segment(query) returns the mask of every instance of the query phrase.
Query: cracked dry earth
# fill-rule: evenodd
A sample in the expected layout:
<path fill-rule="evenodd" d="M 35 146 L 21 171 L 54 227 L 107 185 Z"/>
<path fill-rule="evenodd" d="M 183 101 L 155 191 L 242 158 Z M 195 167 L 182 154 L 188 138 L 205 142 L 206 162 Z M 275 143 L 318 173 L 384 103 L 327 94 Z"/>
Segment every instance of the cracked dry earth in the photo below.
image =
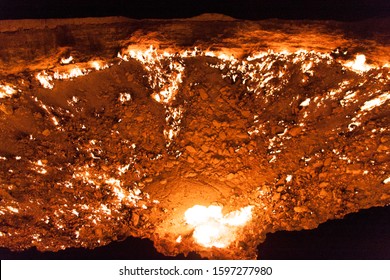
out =
<path fill-rule="evenodd" d="M 256 258 L 256 248 L 269 232 L 317 228 L 319 224 L 365 208 L 388 205 L 390 201 L 390 134 L 389 35 L 386 20 L 375 23 L 293 22 L 273 20 L 254 22 L 236 20 L 217 15 L 206 15 L 189 20 L 132 20 L 121 18 L 32 21 L 4 21 L 0 23 L 0 132 L 0 246 L 20 251 L 34 246 L 40 251 L 56 251 L 74 247 L 94 248 L 131 236 L 151 239 L 158 251 L 167 255 L 194 252 L 209 258 L 240 259 Z"/>

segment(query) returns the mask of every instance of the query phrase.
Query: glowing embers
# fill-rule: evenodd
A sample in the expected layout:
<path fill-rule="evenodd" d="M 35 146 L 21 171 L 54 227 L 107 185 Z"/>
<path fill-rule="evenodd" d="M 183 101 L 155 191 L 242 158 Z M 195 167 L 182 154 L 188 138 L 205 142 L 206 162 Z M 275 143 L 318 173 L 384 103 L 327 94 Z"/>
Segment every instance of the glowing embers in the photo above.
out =
<path fill-rule="evenodd" d="M 131 94 L 126 92 L 122 93 L 120 93 L 119 96 L 118 100 L 123 104 L 132 100 Z"/>
<path fill-rule="evenodd" d="M 361 125 L 361 118 L 365 115 L 366 115 L 368 111 L 370 111 L 379 106 L 383 105 L 386 101 L 390 100 L 390 94 L 389 92 L 385 92 L 373 99 L 366 101 L 360 109 L 360 111 L 353 119 L 352 117 L 352 121 L 348 126 L 349 131 L 352 131 L 357 127 Z M 380 91 L 376 92 L 379 93 Z"/>
<path fill-rule="evenodd" d="M 139 190 L 136 186 L 132 189 L 126 188 L 123 187 L 121 181 L 117 179 L 113 178 L 108 178 L 110 179 L 105 180 L 105 183 L 112 187 L 111 192 L 112 190 L 112 193 L 120 203 L 133 206 L 136 207 L 140 206 L 144 209 L 148 209 L 146 205 L 142 203 L 138 206 L 138 201 L 142 200 L 144 198 L 149 198 L 149 194 L 142 194 L 141 190 Z"/>
<path fill-rule="evenodd" d="M 17 91 L 12 85 L 8 84 L 0 84 L 0 98 L 10 97 L 17 93 Z"/>
<path fill-rule="evenodd" d="M 44 88 L 53 89 L 54 85 L 54 80 L 59 80 L 72 79 L 81 76 L 86 75 L 86 74 L 91 71 L 86 69 L 81 69 L 77 66 L 73 68 L 66 72 L 61 72 L 57 71 L 53 73 L 55 74 L 50 74 L 45 71 L 43 71 L 37 74 L 36 77 L 40 83 Z"/>
<path fill-rule="evenodd" d="M 36 162 L 30 162 L 35 166 L 31 169 L 34 170 L 38 173 L 41 174 L 45 174 L 47 173 L 47 169 L 45 169 L 47 162 L 47 160 L 39 160 Z"/>
<path fill-rule="evenodd" d="M 303 102 L 301 102 L 299 106 L 304 107 L 309 106 L 311 99 L 310 98 L 306 98 Z"/>
<path fill-rule="evenodd" d="M 125 185 L 119 178 L 109 177 L 105 172 L 101 172 L 92 165 L 85 164 L 85 166 L 81 166 L 74 170 L 73 179 L 76 181 L 74 185 L 77 185 L 77 181 L 80 181 L 89 186 L 95 190 L 103 190 L 109 194 L 112 198 L 108 201 L 115 206 L 120 208 L 123 205 L 134 207 L 139 207 L 145 209 L 147 208 L 147 204 L 151 204 L 148 193 L 143 192 L 134 185 L 133 187 Z"/>
<path fill-rule="evenodd" d="M 361 108 L 362 111 L 369 111 L 375 108 L 375 107 L 383 105 L 386 101 L 390 99 L 390 95 L 389 92 L 385 92 L 376 98 L 373 99 L 365 102 L 363 106 Z"/>
<path fill-rule="evenodd" d="M 184 63 L 181 56 L 178 54 L 173 54 L 166 52 L 160 53 L 151 46 L 148 49 L 144 50 L 130 46 L 124 53 L 118 53 L 118 57 L 126 61 L 130 58 L 137 60 L 142 63 L 145 69 L 149 72 L 148 79 L 151 88 L 155 91 L 152 96 L 157 102 L 168 103 L 174 99 L 179 89 L 180 83 L 181 85 L 184 71 Z"/>
<path fill-rule="evenodd" d="M 19 209 L 11 206 L 7 206 L 6 208 L 11 212 L 15 213 L 19 213 Z"/>
<path fill-rule="evenodd" d="M 278 53 L 268 49 L 268 52 L 264 52 L 257 54 L 253 54 L 241 60 L 232 58 L 226 59 L 220 59 L 216 64 L 208 64 L 212 67 L 218 69 L 222 72 L 222 77 L 231 79 L 235 83 L 242 83 L 246 88 L 247 92 L 266 97 L 266 102 L 268 102 L 268 98 L 281 91 L 292 79 L 294 73 L 297 73 L 298 66 L 303 75 L 302 82 L 306 82 L 310 77 L 315 75 L 315 71 L 319 65 L 329 65 L 333 63 L 333 59 L 329 54 L 312 51 L 301 50 L 291 53 L 286 51 Z"/>
<path fill-rule="evenodd" d="M 364 72 L 368 71 L 373 68 L 371 65 L 366 64 L 366 59 L 365 55 L 361 54 L 357 54 L 355 60 L 353 61 L 349 61 L 346 63 L 344 65 L 354 71 L 359 72 Z"/>
<path fill-rule="evenodd" d="M 213 247 L 222 248 L 226 247 L 236 239 L 238 231 L 241 228 L 252 218 L 252 210 L 253 206 L 244 207 L 239 210 L 231 212 L 225 215 L 222 214 L 222 206 L 207 206 L 196 205 L 185 212 L 185 219 L 186 223 L 193 227 L 194 227 L 193 236 L 196 242 L 202 246 L 209 248 Z"/>
<path fill-rule="evenodd" d="M 169 128 L 165 129 L 164 130 L 164 135 L 167 140 L 167 142 L 166 146 L 169 147 L 171 144 L 173 140 L 178 134 L 180 131 L 180 127 L 182 120 L 184 109 L 181 107 L 176 108 L 174 107 L 166 107 L 166 123 Z"/>

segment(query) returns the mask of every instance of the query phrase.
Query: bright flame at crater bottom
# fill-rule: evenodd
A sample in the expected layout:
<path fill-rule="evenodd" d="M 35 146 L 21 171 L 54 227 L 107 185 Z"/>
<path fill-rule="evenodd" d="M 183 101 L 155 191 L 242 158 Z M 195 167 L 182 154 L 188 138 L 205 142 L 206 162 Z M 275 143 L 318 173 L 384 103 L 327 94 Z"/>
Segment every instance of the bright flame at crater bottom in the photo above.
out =
<path fill-rule="evenodd" d="M 238 229 L 245 225 L 252 217 L 252 210 L 253 206 L 248 206 L 224 215 L 222 213 L 222 206 L 207 206 L 196 205 L 185 212 L 185 219 L 186 223 L 194 227 L 193 237 L 197 243 L 205 247 L 209 248 L 213 247 L 222 248 L 226 247 L 236 239 Z"/>

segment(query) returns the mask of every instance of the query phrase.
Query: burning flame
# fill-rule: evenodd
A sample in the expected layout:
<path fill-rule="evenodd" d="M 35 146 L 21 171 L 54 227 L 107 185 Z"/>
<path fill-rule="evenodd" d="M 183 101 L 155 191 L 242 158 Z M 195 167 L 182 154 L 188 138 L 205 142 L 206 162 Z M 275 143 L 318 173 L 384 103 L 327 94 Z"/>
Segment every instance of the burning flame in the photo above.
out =
<path fill-rule="evenodd" d="M 84 76 L 90 73 L 94 70 L 99 71 L 110 67 L 108 64 L 101 60 L 94 60 L 83 64 L 85 67 L 80 67 L 76 65 L 70 69 L 67 66 L 67 70 L 63 71 L 59 71 L 58 69 L 54 69 L 54 73 L 48 73 L 44 70 L 38 73 L 36 76 L 37 79 L 44 88 L 53 89 L 55 80 L 64 80 L 73 79 L 82 76 Z M 69 58 L 61 60 L 61 64 L 68 64 L 74 59 L 70 56 Z"/>
<path fill-rule="evenodd" d="M 60 63 L 63 64 L 68 64 L 72 62 L 73 61 L 73 57 L 71 56 L 67 57 L 69 58 L 62 58 Z"/>
<path fill-rule="evenodd" d="M 353 70 L 360 72 L 363 72 L 368 71 L 372 68 L 370 65 L 366 64 L 366 59 L 365 55 L 361 54 L 357 54 L 355 59 L 354 61 L 350 61 L 345 64 L 345 65 Z"/>
<path fill-rule="evenodd" d="M 16 93 L 17 92 L 12 86 L 5 84 L 7 85 L 1 85 L 0 83 L 0 98 L 10 97 Z"/>
<path fill-rule="evenodd" d="M 379 106 L 383 105 L 386 101 L 390 99 L 390 95 L 389 92 L 385 92 L 376 98 L 365 102 L 363 106 L 361 108 L 362 111 L 369 111 L 378 106 Z"/>
<path fill-rule="evenodd" d="M 237 231 L 240 227 L 244 226 L 252 217 L 252 210 L 253 206 L 248 206 L 224 215 L 222 213 L 222 206 L 207 206 L 196 205 L 185 212 L 185 219 L 186 223 L 194 227 L 193 237 L 197 243 L 205 247 L 209 248 L 213 247 L 222 248 L 226 247 L 236 239 Z"/>
<path fill-rule="evenodd" d="M 95 60 L 96 61 L 92 61 L 88 63 L 92 66 L 91 67 L 98 71 L 108 68 L 109 68 L 109 65 L 104 63 L 105 62 L 101 61 Z"/>
<path fill-rule="evenodd" d="M 89 71 L 85 69 L 81 69 L 77 66 L 73 68 L 67 73 L 59 73 L 57 70 L 54 74 L 54 79 L 60 80 L 67 79 L 72 79 L 81 76 L 86 75 L 88 72 Z"/>
<path fill-rule="evenodd" d="M 147 50 L 136 48 L 129 46 L 127 50 L 125 50 L 123 54 L 120 53 L 116 56 L 125 61 L 129 61 L 129 58 L 134 59 L 142 63 L 148 72 L 153 72 L 153 74 L 148 77 L 150 85 L 155 92 L 152 96 L 157 102 L 167 104 L 173 100 L 179 89 L 184 73 L 184 67 L 181 55 L 165 52 L 161 53 L 151 45 Z M 166 66 L 165 63 L 169 63 Z"/>
<path fill-rule="evenodd" d="M 53 84 L 53 78 L 52 76 L 47 74 L 46 71 L 42 71 L 36 75 L 36 77 L 40 83 L 44 88 L 53 89 L 54 85 Z"/>

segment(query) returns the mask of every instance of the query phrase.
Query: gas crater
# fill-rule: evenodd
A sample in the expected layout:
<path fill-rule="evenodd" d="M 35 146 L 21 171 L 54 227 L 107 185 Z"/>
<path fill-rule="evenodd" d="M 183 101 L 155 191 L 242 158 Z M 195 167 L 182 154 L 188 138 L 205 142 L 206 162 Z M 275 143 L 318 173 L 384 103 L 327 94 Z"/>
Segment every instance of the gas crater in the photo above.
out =
<path fill-rule="evenodd" d="M 211 259 L 253 259 L 262 253 L 255 250 L 270 231 L 311 229 L 330 219 L 339 219 L 349 213 L 375 206 L 384 206 L 390 203 L 390 100 L 389 38 L 365 23 L 352 23 L 269 20 L 263 21 L 246 21 L 211 15 L 185 20 L 132 20 L 123 18 L 7 21 L 0 22 L 0 246 L 19 251 L 34 247 L 41 251 L 57 251 L 75 247 L 94 248 L 131 236 L 151 239 L 158 251 L 168 255 L 194 252 Z M 363 38 L 359 31 L 365 29 Z"/>

